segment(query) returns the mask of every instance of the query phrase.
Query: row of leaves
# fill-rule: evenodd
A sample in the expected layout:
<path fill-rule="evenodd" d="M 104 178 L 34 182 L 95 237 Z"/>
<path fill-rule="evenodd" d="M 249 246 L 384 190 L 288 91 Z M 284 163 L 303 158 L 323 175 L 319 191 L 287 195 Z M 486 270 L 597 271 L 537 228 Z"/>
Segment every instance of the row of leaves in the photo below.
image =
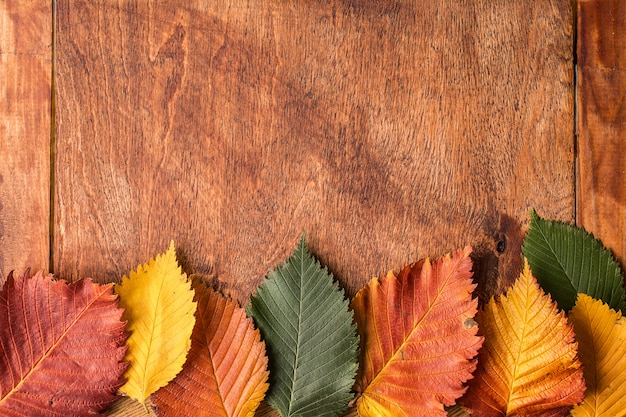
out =
<path fill-rule="evenodd" d="M 433 261 L 426 259 L 405 267 L 398 273 L 371 280 L 350 302 L 325 268 L 309 253 L 303 237 L 293 255 L 265 278 L 245 310 L 196 280 L 188 280 L 177 264 L 173 242 L 168 251 L 124 277 L 119 285 L 97 285 L 86 279 L 69 284 L 40 273 L 31 278 L 28 272 L 16 279 L 10 273 L 0 294 L 0 416 L 88 416 L 107 408 L 121 393 L 145 404 L 149 397 L 155 412 L 162 416 L 252 416 L 263 398 L 284 417 L 337 416 L 353 405 L 363 417 L 446 415 L 505 416 L 620 416 L 626 408 L 626 320 L 620 316 L 626 306 L 622 272 L 609 251 L 585 231 L 562 223 L 544 220 L 531 213 L 531 225 L 523 246 L 525 261 L 522 274 L 506 294 L 492 299 L 479 311 L 474 292 L 470 246 Z"/>

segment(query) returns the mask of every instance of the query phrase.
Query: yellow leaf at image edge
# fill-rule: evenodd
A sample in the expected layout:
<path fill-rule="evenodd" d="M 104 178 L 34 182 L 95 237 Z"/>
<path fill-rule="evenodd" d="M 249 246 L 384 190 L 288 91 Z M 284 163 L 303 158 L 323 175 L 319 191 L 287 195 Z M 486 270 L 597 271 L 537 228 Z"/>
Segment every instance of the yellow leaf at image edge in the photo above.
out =
<path fill-rule="evenodd" d="M 119 390 L 143 404 L 151 394 L 168 383 L 181 371 L 191 344 L 190 339 L 195 322 L 196 304 L 193 300 L 194 293 L 185 273 L 183 273 L 177 263 L 173 240 L 167 252 L 150 260 L 149 264 L 139 265 L 136 270 L 130 272 L 130 277 L 123 276 L 122 283 L 115 286 L 115 292 L 120 296 L 120 307 L 125 309 L 122 319 L 128 321 L 127 330 L 131 332 L 127 342 L 128 349 L 125 359 L 131 363 L 125 374 L 127 381 Z"/>
<path fill-rule="evenodd" d="M 569 317 L 574 326 L 579 346 L 579 355 L 584 367 L 584 374 L 587 384 L 588 390 L 582 403 L 571 410 L 571 416 L 576 417 L 594 417 L 604 416 L 609 417 L 626 416 L 626 318 L 622 317 L 621 313 L 613 310 L 606 304 L 585 294 L 579 294 L 575 305 L 570 313 Z"/>

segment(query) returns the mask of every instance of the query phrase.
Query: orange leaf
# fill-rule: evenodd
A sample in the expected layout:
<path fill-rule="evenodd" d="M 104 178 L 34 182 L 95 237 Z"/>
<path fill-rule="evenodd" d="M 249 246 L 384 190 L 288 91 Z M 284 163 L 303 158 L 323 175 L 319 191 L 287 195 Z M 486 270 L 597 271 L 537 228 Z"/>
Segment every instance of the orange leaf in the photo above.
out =
<path fill-rule="evenodd" d="M 115 392 L 123 384 L 122 375 L 128 364 L 122 362 L 126 348 L 124 344 L 126 337 L 117 298 L 112 292 L 112 285 L 97 285 L 87 279 L 71 283 L 52 280 L 52 275 L 44 275 L 41 271 L 31 278 L 28 271 L 24 275 L 16 279 L 10 274 L 0 294 L 0 415 L 4 417 L 31 416 L 63 417 L 68 416 L 90 416 L 96 414 L 116 399 Z"/>
<path fill-rule="evenodd" d="M 555 303 L 541 290 L 526 261 L 523 272 L 508 293 L 499 300 L 492 298 L 477 317 L 481 331 L 485 336 L 485 343 L 479 354 L 478 367 L 466 395 L 460 401 L 473 416 L 565 416 L 571 407 L 582 400 L 585 389 L 581 364 L 577 357 L 577 345 L 574 339 L 574 331 L 563 312 L 559 312 Z"/>
<path fill-rule="evenodd" d="M 477 301 L 471 297 L 473 289 L 470 254 L 472 248 L 468 247 L 438 260 L 432 265 L 428 259 L 405 267 L 396 277 L 390 272 L 387 277 L 370 281 L 354 298 L 351 305 L 354 311 L 359 333 L 361 337 L 360 362 L 355 389 L 358 395 L 357 405 L 360 416 L 403 416 L 446 415 L 443 405 L 452 405 L 464 392 L 463 383 L 469 379 L 477 364 L 473 359 L 482 343 L 482 338 L 477 335 L 477 328 L 473 319 L 477 309 Z"/>
<path fill-rule="evenodd" d="M 245 316 L 245 310 L 237 306 L 236 302 L 228 300 L 199 282 L 194 282 L 197 303 L 196 322 L 193 332 L 191 347 L 187 360 L 182 370 L 173 381 L 152 395 L 152 400 L 156 407 L 156 414 L 166 416 L 196 416 L 205 415 L 229 417 L 251 417 L 262 400 L 268 387 L 267 359 L 264 344 L 260 339 L 260 332 L 254 329 L 253 321 Z"/>

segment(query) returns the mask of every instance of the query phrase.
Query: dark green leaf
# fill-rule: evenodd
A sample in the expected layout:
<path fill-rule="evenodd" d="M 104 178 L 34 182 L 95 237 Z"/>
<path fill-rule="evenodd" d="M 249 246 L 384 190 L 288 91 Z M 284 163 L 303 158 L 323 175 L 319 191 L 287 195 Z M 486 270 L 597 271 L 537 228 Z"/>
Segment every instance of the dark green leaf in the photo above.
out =
<path fill-rule="evenodd" d="M 346 409 L 352 396 L 350 392 L 356 374 L 358 338 L 352 312 L 348 310 L 349 304 L 342 291 L 332 277 L 307 250 L 304 235 L 295 252 L 282 266 L 271 272 L 249 304 L 247 313 L 254 318 L 265 340 L 268 350 L 270 374 L 270 387 L 266 400 L 285 417 L 295 416 L 304 417 L 337 416 Z"/>
<path fill-rule="evenodd" d="M 603 246 L 601 242 L 583 229 L 557 221 L 543 220 L 532 210 L 530 227 L 524 242 L 522 250 L 541 286 L 547 291 L 563 310 L 568 311 L 574 306 L 578 293 L 584 293 L 609 304 L 611 308 L 625 312 L 626 308 L 623 284 L 624 280 L 623 273 L 610 251 Z"/>

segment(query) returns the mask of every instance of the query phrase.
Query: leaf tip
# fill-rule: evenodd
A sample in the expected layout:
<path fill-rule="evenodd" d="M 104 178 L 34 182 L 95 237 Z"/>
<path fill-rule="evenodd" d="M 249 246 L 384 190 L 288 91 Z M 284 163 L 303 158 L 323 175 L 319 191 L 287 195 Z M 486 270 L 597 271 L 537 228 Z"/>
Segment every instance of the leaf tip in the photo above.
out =
<path fill-rule="evenodd" d="M 306 231 L 303 231 L 300 238 L 298 245 L 298 250 L 308 251 L 306 240 Z"/>

